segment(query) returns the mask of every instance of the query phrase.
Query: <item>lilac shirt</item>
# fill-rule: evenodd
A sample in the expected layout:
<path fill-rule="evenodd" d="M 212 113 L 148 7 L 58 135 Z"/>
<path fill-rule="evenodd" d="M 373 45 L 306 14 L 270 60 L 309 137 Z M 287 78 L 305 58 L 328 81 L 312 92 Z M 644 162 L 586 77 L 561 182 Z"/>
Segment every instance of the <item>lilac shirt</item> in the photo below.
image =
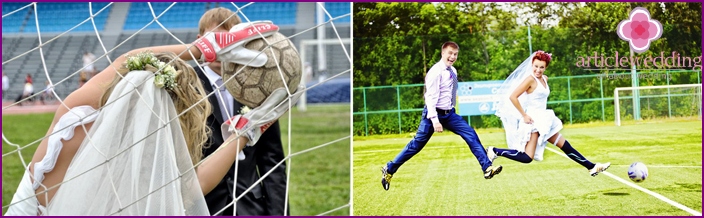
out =
<path fill-rule="evenodd" d="M 425 95 L 425 103 L 428 109 L 427 118 L 433 120 L 434 123 L 438 121 L 436 109 L 449 110 L 453 108 L 452 96 L 453 82 L 450 72 L 446 68 L 448 67 L 441 61 L 432 66 L 425 78 L 425 86 L 426 90 Z M 457 72 L 453 66 L 452 71 Z"/>

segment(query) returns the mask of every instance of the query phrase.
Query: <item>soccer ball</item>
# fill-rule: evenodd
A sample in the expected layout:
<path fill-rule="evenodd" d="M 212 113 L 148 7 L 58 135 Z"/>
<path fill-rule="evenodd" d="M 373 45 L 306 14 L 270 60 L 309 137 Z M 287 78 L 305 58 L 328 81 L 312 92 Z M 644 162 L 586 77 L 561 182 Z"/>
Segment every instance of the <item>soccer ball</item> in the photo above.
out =
<path fill-rule="evenodd" d="M 237 101 L 251 108 L 259 106 L 272 92 L 278 88 L 284 87 L 285 82 L 291 94 L 295 92 L 301 80 L 301 58 L 293 43 L 286 37 L 279 32 L 265 38 L 269 43 L 273 43 L 269 49 L 267 43 L 264 39 L 252 40 L 245 45 L 245 48 L 258 51 L 263 51 L 262 55 L 267 55 L 268 59 L 264 66 L 258 67 L 254 67 L 231 63 L 223 64 L 223 80 L 228 81 L 225 85 L 226 88 Z"/>
<path fill-rule="evenodd" d="M 647 178 L 648 174 L 648 170 L 644 163 L 638 162 L 634 162 L 636 163 L 631 164 L 628 170 L 628 175 L 631 180 L 635 182 L 640 182 L 644 181 Z"/>

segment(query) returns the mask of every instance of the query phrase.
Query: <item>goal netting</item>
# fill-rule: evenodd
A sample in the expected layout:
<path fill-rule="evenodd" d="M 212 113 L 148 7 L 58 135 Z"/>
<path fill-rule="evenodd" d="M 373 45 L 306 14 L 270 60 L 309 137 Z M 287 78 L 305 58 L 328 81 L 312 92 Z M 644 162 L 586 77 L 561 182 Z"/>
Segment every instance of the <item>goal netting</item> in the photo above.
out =
<path fill-rule="evenodd" d="M 702 93 L 701 84 L 683 84 L 681 85 L 647 86 L 637 87 L 622 87 L 614 89 L 614 108 L 615 124 L 620 127 L 623 123 L 640 120 L 647 120 L 667 118 L 697 118 L 701 119 L 702 107 Z"/>
<path fill-rule="evenodd" d="M 349 37 L 342 39 L 318 39 L 302 40 L 299 45 L 299 50 L 304 67 L 304 82 L 310 84 L 315 84 L 324 81 L 328 82 L 309 90 L 303 94 L 297 108 L 301 111 L 307 111 L 307 102 L 318 103 L 327 103 L 350 102 L 351 76 L 348 74 L 329 78 L 333 75 L 329 72 L 342 72 L 350 67 L 352 63 L 343 63 L 349 60 L 343 57 L 347 55 L 340 50 L 336 50 L 327 51 L 326 47 L 333 46 L 339 46 L 341 42 L 351 51 L 351 41 Z M 317 70 L 313 70 L 313 66 L 317 66 Z"/>
<path fill-rule="evenodd" d="M 56 108 L 63 106 L 63 99 L 80 85 L 83 68 L 81 57 L 85 51 L 93 52 L 97 58 L 92 63 L 98 72 L 109 65 L 119 55 L 140 47 L 194 42 L 198 33 L 197 25 L 201 15 L 209 8 L 226 7 L 235 12 L 243 22 L 258 20 L 272 20 L 281 27 L 280 32 L 294 42 L 305 63 L 318 78 L 307 81 L 307 90 L 323 87 L 341 79 L 349 81 L 351 69 L 351 3 L 233 3 L 229 2 L 139 3 L 36 3 L 3 3 L 3 72 L 10 77 L 11 89 L 3 93 L 3 115 L 34 110 L 53 114 Z M 293 215 L 351 215 L 351 141 L 349 101 L 333 105 L 306 104 L 303 99 L 303 108 L 289 107 L 289 111 L 279 119 L 285 156 L 276 166 L 285 164 L 287 173 L 286 199 L 283 207 Z M 3 214 L 11 204 L 12 196 L 39 143 L 44 139 L 51 120 L 38 115 L 29 115 L 16 118 L 24 122 L 3 122 Z M 33 90 L 26 94 L 23 89 L 27 73 L 33 77 Z M 237 211 L 237 201 L 253 189 L 254 185 L 228 203 Z M 261 183 L 273 170 L 259 172 L 261 177 L 255 184 Z M 310 51 L 318 48 L 321 44 L 323 53 Z M 134 202 L 122 202 L 126 207 Z M 189 62 L 193 67 L 199 63 Z"/>

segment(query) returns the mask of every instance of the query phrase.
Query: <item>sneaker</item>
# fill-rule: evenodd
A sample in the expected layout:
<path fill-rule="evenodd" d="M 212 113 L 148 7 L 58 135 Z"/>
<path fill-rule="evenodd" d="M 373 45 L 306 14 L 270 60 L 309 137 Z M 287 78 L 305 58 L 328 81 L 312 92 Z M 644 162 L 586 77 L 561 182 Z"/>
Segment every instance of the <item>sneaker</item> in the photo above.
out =
<path fill-rule="evenodd" d="M 388 173 L 387 171 L 387 167 L 385 166 L 381 168 L 382 174 L 382 178 L 381 182 L 384 189 L 388 191 L 390 187 L 390 181 L 393 175 Z"/>
<path fill-rule="evenodd" d="M 494 166 L 491 166 L 484 171 L 484 178 L 486 179 L 490 179 L 494 176 L 500 173 L 502 169 L 502 167 L 500 164 L 498 167 Z"/>
<path fill-rule="evenodd" d="M 600 163 L 596 163 L 594 167 L 593 168 L 589 170 L 591 176 L 596 176 L 600 173 L 603 172 L 610 167 L 610 163 L 608 162 L 604 164 Z"/>
<path fill-rule="evenodd" d="M 497 157 L 498 159 L 498 157 L 494 151 L 494 147 L 493 146 L 489 146 L 491 147 L 488 147 L 486 151 L 487 153 L 488 158 L 493 164 L 493 162 Z"/>

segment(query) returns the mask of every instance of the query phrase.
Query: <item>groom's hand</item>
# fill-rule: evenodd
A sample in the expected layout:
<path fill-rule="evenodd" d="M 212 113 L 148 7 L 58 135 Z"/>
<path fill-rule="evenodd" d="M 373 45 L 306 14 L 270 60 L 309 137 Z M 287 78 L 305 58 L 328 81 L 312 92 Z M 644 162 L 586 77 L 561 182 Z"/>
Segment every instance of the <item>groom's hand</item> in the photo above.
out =
<path fill-rule="evenodd" d="M 433 127 L 435 132 L 443 132 L 443 128 L 442 124 L 438 121 L 433 121 Z"/>

